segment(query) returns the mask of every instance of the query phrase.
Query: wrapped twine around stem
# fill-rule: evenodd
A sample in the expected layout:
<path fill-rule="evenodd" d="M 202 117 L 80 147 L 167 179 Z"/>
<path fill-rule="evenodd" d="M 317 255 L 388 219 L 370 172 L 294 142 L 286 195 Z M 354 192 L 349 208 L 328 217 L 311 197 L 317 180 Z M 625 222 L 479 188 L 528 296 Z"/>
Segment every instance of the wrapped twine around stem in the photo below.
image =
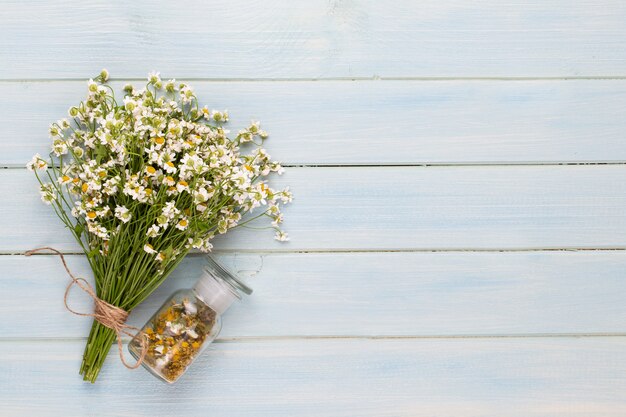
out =
<path fill-rule="evenodd" d="M 25 256 L 30 256 L 37 252 L 48 250 L 54 252 L 59 255 L 66 271 L 72 280 L 68 285 L 65 291 L 64 298 L 64 304 L 67 310 L 76 315 L 93 317 L 98 322 L 114 331 L 116 335 L 120 359 L 124 366 L 129 369 L 136 369 L 141 365 L 145 357 L 148 348 L 145 336 L 141 338 L 141 353 L 135 364 L 131 365 L 126 362 L 123 354 L 122 335 L 126 335 L 130 337 L 136 336 L 130 331 L 140 332 L 140 329 L 126 324 L 129 313 L 123 309 L 98 298 L 92 286 L 83 278 L 74 276 L 67 265 L 63 254 L 59 251 L 51 247 L 40 247 L 25 252 Z M 73 310 L 68 304 L 68 296 L 70 291 L 75 284 L 89 295 L 94 301 L 94 313 L 83 313 Z"/>

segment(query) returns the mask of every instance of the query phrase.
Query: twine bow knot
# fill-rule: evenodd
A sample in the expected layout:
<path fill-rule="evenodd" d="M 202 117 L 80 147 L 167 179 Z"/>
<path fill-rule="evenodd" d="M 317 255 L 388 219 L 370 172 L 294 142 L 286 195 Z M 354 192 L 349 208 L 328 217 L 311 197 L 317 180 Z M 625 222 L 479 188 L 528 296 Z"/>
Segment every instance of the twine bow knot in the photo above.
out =
<path fill-rule="evenodd" d="M 84 278 L 74 276 L 67 265 L 63 254 L 59 251 L 51 247 L 41 247 L 25 252 L 25 256 L 30 256 L 35 253 L 44 250 L 49 250 L 59 255 L 65 269 L 71 280 L 65 291 L 64 298 L 64 304 L 67 310 L 76 315 L 93 317 L 97 321 L 115 332 L 121 361 L 127 369 L 136 369 L 141 365 L 147 352 L 147 343 L 145 335 L 141 338 L 141 353 L 135 364 L 129 365 L 124 358 L 122 340 L 122 335 L 126 335 L 130 337 L 136 336 L 131 331 L 139 332 L 140 329 L 126 324 L 129 312 L 117 306 L 111 304 L 99 298 L 96 294 L 93 288 Z M 69 292 L 75 284 L 94 300 L 94 313 L 83 313 L 73 310 L 68 304 L 68 300 Z"/>

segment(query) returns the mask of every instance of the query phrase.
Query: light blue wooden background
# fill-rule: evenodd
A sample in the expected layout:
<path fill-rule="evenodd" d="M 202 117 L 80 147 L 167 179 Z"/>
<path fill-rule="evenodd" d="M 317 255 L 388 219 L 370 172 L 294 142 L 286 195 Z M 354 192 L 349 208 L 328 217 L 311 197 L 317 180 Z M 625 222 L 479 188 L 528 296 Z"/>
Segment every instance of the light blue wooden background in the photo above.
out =
<path fill-rule="evenodd" d="M 171 1 L 39 1 L 0 2 L 0 167 L 0 302 L 0 416 L 521 416 L 625 416 L 626 410 L 626 2 L 615 0 L 531 0 L 514 2 L 445 0 Z M 157 68 L 166 77 L 189 80 L 206 105 L 231 109 L 234 127 L 258 118 L 270 132 L 269 152 L 289 167 L 278 183 L 291 185 L 297 200 L 285 212 L 292 241 L 283 246 L 272 241 L 270 233 L 237 232 L 215 243 L 219 258 L 248 278 L 256 293 L 228 313 L 221 338 L 177 386 L 164 386 L 142 370 L 127 371 L 112 354 L 96 385 L 84 384 L 77 373 L 89 321 L 66 313 L 61 300 L 67 279 L 56 256 L 22 257 L 26 249 L 49 244 L 74 255 L 78 248 L 37 195 L 34 179 L 22 168 L 33 153 L 48 150 L 47 125 L 84 97 L 85 79 L 105 67 L 109 69 L 118 86 Z M 140 325 L 173 289 L 192 285 L 203 259 L 191 255 L 165 285 L 131 315 L 131 324 Z M 84 256 L 70 255 L 71 268 L 89 275 Z M 77 308 L 89 309 L 89 301 L 78 295 L 72 300 Z"/>

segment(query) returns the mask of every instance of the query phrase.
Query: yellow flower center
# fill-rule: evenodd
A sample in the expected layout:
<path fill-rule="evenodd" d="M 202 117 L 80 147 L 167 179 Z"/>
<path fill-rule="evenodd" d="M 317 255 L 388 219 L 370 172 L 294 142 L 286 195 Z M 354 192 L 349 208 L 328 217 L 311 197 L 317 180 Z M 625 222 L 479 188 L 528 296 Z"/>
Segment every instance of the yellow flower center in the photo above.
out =
<path fill-rule="evenodd" d="M 149 165 L 146 169 L 146 170 L 149 174 L 153 174 L 157 171 L 156 170 L 154 167 L 150 166 Z"/>
<path fill-rule="evenodd" d="M 179 224 L 182 228 L 183 227 L 187 226 L 188 223 L 187 220 L 183 219 L 181 220 L 180 220 Z"/>
<path fill-rule="evenodd" d="M 180 179 L 179 184 L 185 187 L 189 185 L 188 184 L 186 181 L 182 180 L 181 181 Z"/>
<path fill-rule="evenodd" d="M 145 189 L 146 196 L 147 195 L 152 195 L 153 190 L 149 188 Z"/>
<path fill-rule="evenodd" d="M 167 161 L 166 164 L 171 167 L 174 167 L 174 165 L 171 161 Z"/>
<path fill-rule="evenodd" d="M 86 193 L 87 192 L 89 187 L 88 188 L 88 184 L 84 183 L 81 188 L 83 193 Z"/>
<path fill-rule="evenodd" d="M 160 145 L 164 143 L 165 141 L 166 140 L 162 137 L 157 137 L 154 139 L 155 143 L 156 143 Z"/>
<path fill-rule="evenodd" d="M 101 171 L 97 174 L 101 177 L 99 178 L 103 178 L 107 176 L 105 175 L 107 175 L 105 171 Z"/>
<path fill-rule="evenodd" d="M 90 212 L 88 212 L 87 215 L 90 219 L 94 219 L 96 217 L 96 213 L 92 211 Z"/>
<path fill-rule="evenodd" d="M 65 175 L 64 174 L 61 178 L 63 182 L 66 182 L 70 180 L 69 176 Z"/>

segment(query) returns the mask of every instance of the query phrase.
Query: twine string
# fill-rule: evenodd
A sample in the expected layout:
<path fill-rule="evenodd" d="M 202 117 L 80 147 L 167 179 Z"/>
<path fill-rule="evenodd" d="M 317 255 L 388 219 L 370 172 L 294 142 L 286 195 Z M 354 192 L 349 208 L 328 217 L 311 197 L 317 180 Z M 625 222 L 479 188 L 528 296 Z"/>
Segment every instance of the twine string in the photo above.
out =
<path fill-rule="evenodd" d="M 40 247 L 25 252 L 25 256 L 30 256 L 37 252 L 48 250 L 58 254 L 65 269 L 71 280 L 66 288 L 64 296 L 64 304 L 67 310 L 76 315 L 93 317 L 97 321 L 115 332 L 117 341 L 120 359 L 124 366 L 129 369 L 136 369 L 141 365 L 146 355 L 148 348 L 145 334 L 141 338 L 141 353 L 135 364 L 128 364 L 125 359 L 123 353 L 122 334 L 126 335 L 130 337 L 136 336 L 131 331 L 140 332 L 139 328 L 125 324 L 129 314 L 125 309 L 115 306 L 99 298 L 96 294 L 92 286 L 84 278 L 74 276 L 67 264 L 63 254 L 59 251 L 51 247 Z M 68 295 L 75 284 L 77 286 L 90 296 L 94 302 L 94 313 L 84 313 L 73 310 L 68 304 Z"/>

